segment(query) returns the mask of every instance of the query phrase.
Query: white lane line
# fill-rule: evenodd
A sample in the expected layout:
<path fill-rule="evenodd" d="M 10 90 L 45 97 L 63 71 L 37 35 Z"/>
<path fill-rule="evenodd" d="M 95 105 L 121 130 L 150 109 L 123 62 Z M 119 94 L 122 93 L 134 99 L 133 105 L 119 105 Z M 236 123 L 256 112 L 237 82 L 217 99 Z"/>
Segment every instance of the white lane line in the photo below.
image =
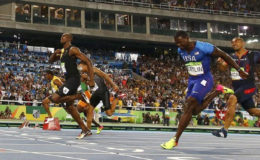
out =
<path fill-rule="evenodd" d="M 4 148 L 0 148 L 1 149 L 3 150 L 16 152 L 21 153 L 26 153 L 40 155 L 49 156 L 63 158 L 77 160 L 88 160 L 86 159 L 78 158 L 65 156 L 59 155 L 50 154 L 39 152 L 35 152 L 20 150 L 8 149 Z"/>
<path fill-rule="evenodd" d="M 188 157 L 167 157 L 167 159 L 174 160 L 200 160 L 200 158 Z"/>
<path fill-rule="evenodd" d="M 74 145 L 70 147 L 85 149 L 94 151 L 98 152 L 102 152 L 104 153 L 117 155 L 122 156 L 129 157 L 137 159 L 147 160 L 151 160 L 153 159 L 139 157 L 135 156 L 122 153 L 118 153 L 105 151 L 96 149 L 92 149 L 84 147 L 77 146 Z M 43 140 L 37 139 L 37 141 L 45 142 L 49 143 L 63 146 L 67 146 L 67 144 L 60 143 L 48 141 L 47 140 Z M 31 140 L 35 140 L 34 138 L 24 137 L 20 137 L 22 138 Z M 7 136 L 10 136 L 17 137 L 19 136 L 13 135 L 4 134 Z"/>
<path fill-rule="evenodd" d="M 140 153 L 145 151 L 142 149 L 136 149 L 131 152 L 133 152 Z"/>
<path fill-rule="evenodd" d="M 119 148 L 107 147 L 106 146 L 107 149 L 112 150 L 125 151 L 127 149 Z"/>

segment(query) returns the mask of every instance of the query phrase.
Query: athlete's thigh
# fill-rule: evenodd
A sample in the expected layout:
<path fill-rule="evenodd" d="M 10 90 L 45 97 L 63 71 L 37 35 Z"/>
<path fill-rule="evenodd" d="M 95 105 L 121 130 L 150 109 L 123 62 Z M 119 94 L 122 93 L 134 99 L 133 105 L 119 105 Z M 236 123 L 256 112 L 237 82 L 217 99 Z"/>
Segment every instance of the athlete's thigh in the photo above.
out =
<path fill-rule="evenodd" d="M 102 99 L 99 92 L 97 91 L 95 91 L 92 95 L 90 101 L 91 106 L 95 107 L 94 108 L 99 104 Z"/>
<path fill-rule="evenodd" d="M 69 79 L 65 81 L 65 82 L 59 89 L 58 94 L 61 96 L 72 95 L 76 93 L 78 88 L 80 84 L 80 80 L 77 78 L 69 78 Z"/>
<path fill-rule="evenodd" d="M 187 91 L 186 95 L 186 99 L 187 98 L 191 95 L 192 91 L 195 81 L 196 80 L 189 80 L 188 83 Z"/>
<path fill-rule="evenodd" d="M 197 80 L 192 89 L 191 94 L 190 96 L 193 97 L 198 100 L 199 103 L 202 103 L 203 100 L 206 95 L 210 92 L 213 87 L 214 84 L 213 79 L 211 76 L 207 76 Z"/>
<path fill-rule="evenodd" d="M 104 110 L 108 110 L 111 109 L 110 98 L 110 94 L 108 90 L 106 90 L 105 92 L 104 90 L 102 101 L 104 106 Z"/>
<path fill-rule="evenodd" d="M 253 98 L 254 97 L 251 97 L 247 99 L 240 103 L 242 107 L 246 110 L 248 110 L 252 108 L 255 108 L 255 104 Z"/>
<path fill-rule="evenodd" d="M 255 93 L 256 88 L 252 85 L 241 85 L 240 87 L 235 89 L 235 94 L 237 98 L 239 103 L 241 104 L 245 102 L 243 101 L 247 101 L 249 99 L 251 99 Z M 249 102 L 251 100 L 248 101 Z"/>

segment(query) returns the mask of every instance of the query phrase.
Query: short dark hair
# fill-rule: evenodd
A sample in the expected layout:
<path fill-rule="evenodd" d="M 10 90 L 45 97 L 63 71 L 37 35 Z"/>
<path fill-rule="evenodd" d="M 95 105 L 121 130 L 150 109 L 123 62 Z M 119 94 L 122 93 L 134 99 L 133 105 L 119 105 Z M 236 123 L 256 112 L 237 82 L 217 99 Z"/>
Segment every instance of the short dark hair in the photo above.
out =
<path fill-rule="evenodd" d="M 181 30 L 181 31 L 176 32 L 175 36 L 173 37 L 176 38 L 180 37 L 185 38 L 189 37 L 188 33 L 184 31 Z"/>
<path fill-rule="evenodd" d="M 73 38 L 73 35 L 70 33 L 65 33 L 62 35 L 68 36 L 71 40 L 72 42 Z"/>
<path fill-rule="evenodd" d="M 44 71 L 48 74 L 53 75 L 54 75 L 53 71 L 49 70 Z"/>

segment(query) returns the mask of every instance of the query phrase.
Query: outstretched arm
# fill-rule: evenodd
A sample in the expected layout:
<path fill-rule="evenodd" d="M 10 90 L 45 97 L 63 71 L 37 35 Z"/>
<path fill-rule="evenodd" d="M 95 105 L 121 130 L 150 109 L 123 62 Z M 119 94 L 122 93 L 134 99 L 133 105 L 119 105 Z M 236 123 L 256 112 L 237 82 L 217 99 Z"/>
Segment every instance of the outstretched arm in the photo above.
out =
<path fill-rule="evenodd" d="M 94 80 L 94 73 L 92 63 L 90 59 L 81 52 L 78 48 L 74 47 L 73 46 L 70 50 L 70 54 L 69 52 L 70 55 L 74 55 L 79 59 L 85 64 L 87 65 L 88 69 L 87 75 L 88 74 L 90 79 L 89 84 L 90 87 L 93 87 L 95 85 Z"/>
<path fill-rule="evenodd" d="M 213 56 L 222 58 L 225 62 L 237 70 L 242 78 L 245 79 L 247 78 L 248 75 L 249 74 L 240 69 L 239 65 L 225 52 L 220 49 L 216 47 L 215 47 L 213 52 L 212 55 Z"/>
<path fill-rule="evenodd" d="M 117 92 L 119 88 L 118 87 L 107 74 L 95 67 L 94 68 L 94 72 L 105 80 L 114 90 L 115 91 Z"/>

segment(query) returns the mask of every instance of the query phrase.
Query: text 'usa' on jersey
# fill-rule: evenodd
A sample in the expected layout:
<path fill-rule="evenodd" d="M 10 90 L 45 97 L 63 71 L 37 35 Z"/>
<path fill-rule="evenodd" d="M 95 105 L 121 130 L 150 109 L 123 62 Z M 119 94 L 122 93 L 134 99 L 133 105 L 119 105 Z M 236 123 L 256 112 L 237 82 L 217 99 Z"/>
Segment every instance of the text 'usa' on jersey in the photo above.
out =
<path fill-rule="evenodd" d="M 211 44 L 206 42 L 196 41 L 196 43 L 194 49 L 189 53 L 186 51 L 179 48 L 178 47 L 178 52 L 184 61 L 187 68 L 189 74 L 191 78 L 194 78 L 202 76 L 208 74 L 210 74 L 211 54 L 212 54 L 214 50 L 214 46 Z"/>
<path fill-rule="evenodd" d="M 69 55 L 69 51 L 72 46 L 71 46 L 66 49 L 62 50 L 61 63 L 61 70 L 65 76 L 65 79 L 67 79 L 73 76 L 77 76 L 80 77 L 79 72 L 77 68 L 77 60 L 75 56 L 71 56 Z"/>
<path fill-rule="evenodd" d="M 254 83 L 255 79 L 254 73 L 256 70 L 256 65 L 259 64 L 260 64 L 260 52 L 251 51 L 247 51 L 240 59 L 235 53 L 231 54 L 231 56 L 234 60 L 240 67 L 240 69 L 246 71 L 249 75 L 247 79 L 243 79 L 240 77 L 238 72 L 233 68 L 232 67 L 230 71 L 231 73 L 231 77 L 233 85 L 234 86 L 238 86 L 250 83 Z"/>

